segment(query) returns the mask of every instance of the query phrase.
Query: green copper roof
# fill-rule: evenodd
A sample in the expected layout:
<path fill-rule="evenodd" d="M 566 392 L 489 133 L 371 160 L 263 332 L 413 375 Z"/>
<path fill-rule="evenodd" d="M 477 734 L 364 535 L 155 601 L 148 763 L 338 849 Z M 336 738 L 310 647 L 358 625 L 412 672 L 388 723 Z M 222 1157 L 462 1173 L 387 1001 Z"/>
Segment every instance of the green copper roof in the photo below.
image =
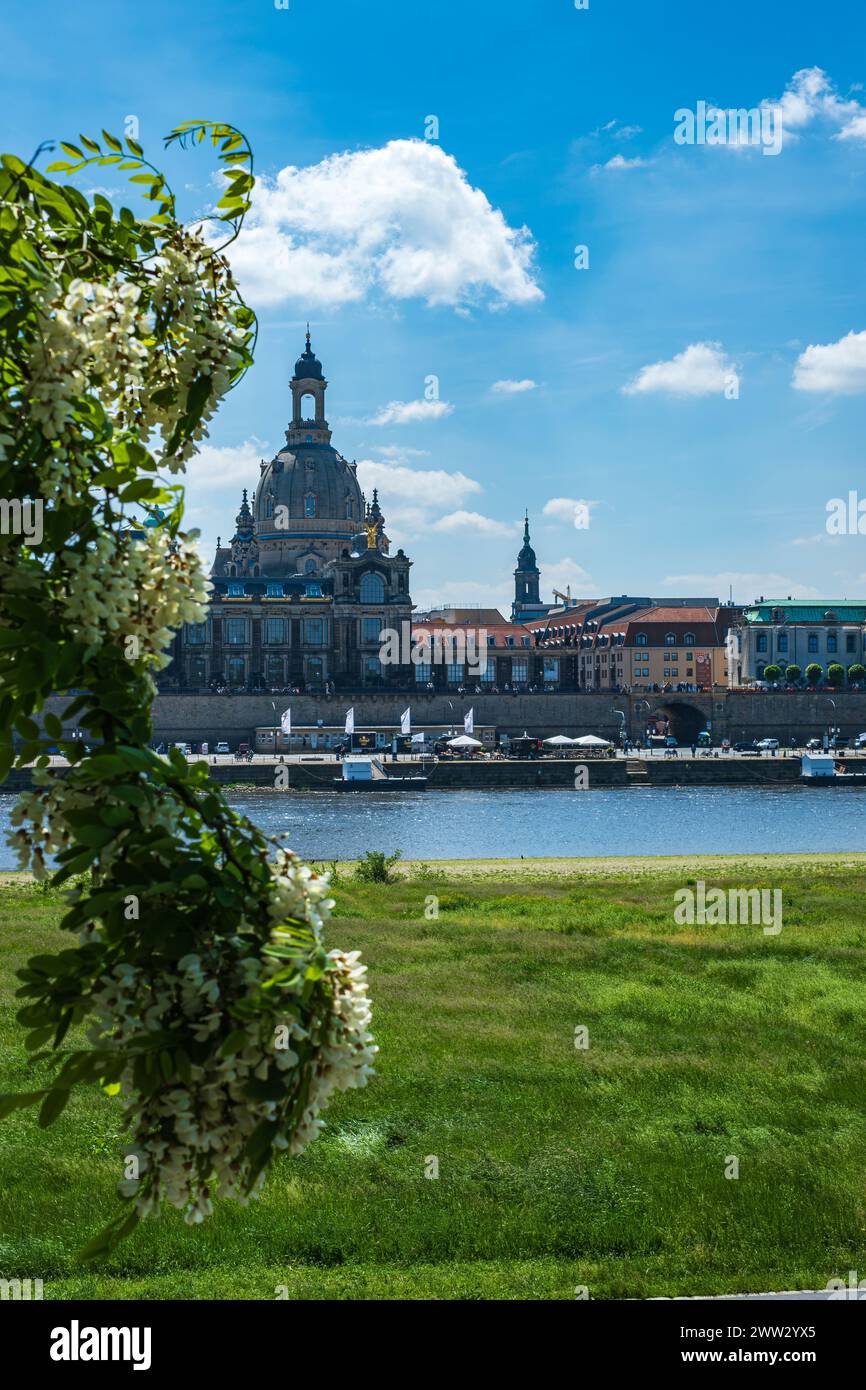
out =
<path fill-rule="evenodd" d="M 788 622 L 822 624 L 831 621 L 842 623 L 861 623 L 866 621 L 866 602 L 853 602 L 845 600 L 767 600 L 744 609 L 744 619 L 750 623 L 767 623 L 780 621 L 772 615 L 780 611 L 784 616 L 781 621 Z M 828 613 L 834 614 L 833 619 L 826 618 Z"/>

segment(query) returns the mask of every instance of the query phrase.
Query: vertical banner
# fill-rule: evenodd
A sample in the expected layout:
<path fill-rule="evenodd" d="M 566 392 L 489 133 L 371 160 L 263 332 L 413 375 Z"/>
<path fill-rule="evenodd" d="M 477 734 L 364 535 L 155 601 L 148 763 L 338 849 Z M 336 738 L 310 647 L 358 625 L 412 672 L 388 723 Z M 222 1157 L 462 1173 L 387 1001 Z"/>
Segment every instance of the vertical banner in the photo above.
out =
<path fill-rule="evenodd" d="M 400 732 L 405 735 L 411 733 L 411 708 L 409 707 L 401 714 L 400 728 Z"/>
<path fill-rule="evenodd" d="M 470 735 L 474 733 L 474 706 L 464 717 L 464 732 Z"/>
<path fill-rule="evenodd" d="M 354 707 L 351 707 L 347 712 L 345 722 L 345 733 L 350 735 L 354 733 L 355 726 L 354 723 Z"/>

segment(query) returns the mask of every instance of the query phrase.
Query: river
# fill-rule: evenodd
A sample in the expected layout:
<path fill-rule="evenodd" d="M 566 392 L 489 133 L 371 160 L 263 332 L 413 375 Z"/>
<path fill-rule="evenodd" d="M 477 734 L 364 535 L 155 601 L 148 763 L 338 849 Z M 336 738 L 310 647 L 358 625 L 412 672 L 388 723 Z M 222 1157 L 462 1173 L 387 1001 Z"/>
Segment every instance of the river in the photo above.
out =
<path fill-rule="evenodd" d="M 745 853 L 798 853 L 866 850 L 866 793 L 856 790 L 796 788 L 773 789 L 761 787 L 634 788 L 576 791 L 563 789 L 419 792 L 371 791 L 295 794 L 261 791 L 230 793 L 230 802 L 269 834 L 288 831 L 290 846 L 305 857 L 320 860 L 358 858 L 368 850 L 400 851 L 406 859 L 663 855 Z M 15 868 L 15 860 L 5 841 L 14 797 L 0 796 L 0 869 Z"/>

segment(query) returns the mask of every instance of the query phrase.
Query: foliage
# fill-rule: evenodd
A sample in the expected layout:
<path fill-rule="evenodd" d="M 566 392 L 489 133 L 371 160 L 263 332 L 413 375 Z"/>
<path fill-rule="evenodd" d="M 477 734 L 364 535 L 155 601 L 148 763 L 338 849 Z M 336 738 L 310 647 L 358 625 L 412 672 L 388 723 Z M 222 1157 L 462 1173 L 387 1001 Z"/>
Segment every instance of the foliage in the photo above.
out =
<path fill-rule="evenodd" d="M 764 668 L 763 675 L 764 679 L 773 682 L 779 680 L 782 673 L 781 669 L 778 665 L 771 663 Z"/>
<path fill-rule="evenodd" d="M 792 663 L 788 665 L 785 671 L 786 680 L 791 684 L 795 684 L 800 681 L 802 674 L 801 666 Z"/>
<path fill-rule="evenodd" d="M 217 1195 L 246 1200 L 258 1191 L 276 1151 L 299 1152 L 321 1128 L 318 1113 L 333 1089 L 364 1084 L 373 1058 L 364 973 L 355 956 L 324 950 L 323 930 L 332 906 L 327 882 L 232 811 L 201 765 L 150 751 L 152 671 L 166 665 L 173 632 L 183 622 L 202 620 L 208 590 L 191 533 L 181 530 L 183 488 L 176 482 L 222 399 L 251 364 L 256 326 L 214 236 L 179 224 L 171 191 L 135 141 L 104 133 L 61 145 L 67 157 L 48 170 L 74 174 L 94 164 L 128 170 L 150 205 L 144 217 L 56 183 L 10 154 L 0 161 L 0 491 L 13 521 L 38 517 L 41 526 L 5 526 L 0 537 L 0 777 L 35 760 L 34 789 L 16 806 L 12 839 L 23 867 L 66 888 L 69 949 L 33 956 L 22 971 L 20 1022 L 44 1079 L 26 1093 L 2 1097 L 0 1115 L 37 1103 L 43 1128 L 59 1117 L 75 1087 L 88 1082 L 121 1097 L 131 1132 L 121 1213 L 85 1253 L 103 1254 L 165 1197 L 193 1221 L 205 1219 Z M 212 144 L 229 182 L 214 219 L 234 239 L 253 187 L 251 152 L 242 134 L 226 124 L 198 121 L 177 126 L 165 143 Z M 51 775 L 45 750 L 55 742 L 71 764 L 66 776 Z M 41 709 L 54 693 L 70 694 L 63 721 Z M 71 1026 L 84 1023 L 87 1046 L 63 1047 Z M 144 527 L 129 512 L 136 505 L 150 514 Z M 75 720 L 87 739 L 70 737 Z"/>
<path fill-rule="evenodd" d="M 827 675 L 828 682 L 832 685 L 840 686 L 845 683 L 846 675 L 844 667 L 838 663 L 832 663 L 828 666 Z"/>
<path fill-rule="evenodd" d="M 357 862 L 355 868 L 355 876 L 359 881 L 377 883 L 388 883 L 394 879 L 391 871 L 402 855 L 400 850 L 394 850 L 391 855 L 386 856 L 383 851 L 367 851 L 362 859 Z"/>
<path fill-rule="evenodd" d="M 813 685 L 817 684 L 821 679 L 823 675 L 822 667 L 817 663 L 810 663 L 806 668 L 805 674 L 808 682 Z"/>
<path fill-rule="evenodd" d="M 847 673 L 849 682 L 854 683 L 859 683 L 866 680 L 866 667 L 861 663 L 853 663 L 848 669 Z"/>

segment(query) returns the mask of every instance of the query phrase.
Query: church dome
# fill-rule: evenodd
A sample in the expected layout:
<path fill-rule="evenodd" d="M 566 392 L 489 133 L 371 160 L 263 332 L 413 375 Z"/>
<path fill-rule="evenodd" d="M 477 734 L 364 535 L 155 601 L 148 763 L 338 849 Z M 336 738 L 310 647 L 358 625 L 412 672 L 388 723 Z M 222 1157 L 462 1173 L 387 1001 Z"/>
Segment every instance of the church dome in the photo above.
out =
<path fill-rule="evenodd" d="M 256 495 L 255 508 L 256 533 L 260 536 L 276 532 L 275 512 L 279 506 L 288 509 L 282 515 L 290 521 L 289 532 L 302 530 L 306 521 L 314 530 L 317 519 L 344 523 L 329 529 L 341 531 L 351 538 L 364 518 L 364 505 L 361 489 L 353 469 L 332 445 L 320 443 L 308 443 L 281 450 L 262 473 Z"/>

